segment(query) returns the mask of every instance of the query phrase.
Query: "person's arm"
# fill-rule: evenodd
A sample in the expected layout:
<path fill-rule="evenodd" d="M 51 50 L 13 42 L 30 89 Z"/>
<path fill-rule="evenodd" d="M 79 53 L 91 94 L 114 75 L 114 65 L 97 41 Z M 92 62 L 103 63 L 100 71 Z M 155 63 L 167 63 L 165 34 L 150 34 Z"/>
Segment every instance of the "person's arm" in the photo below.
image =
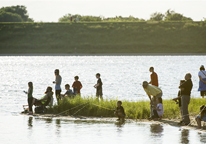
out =
<path fill-rule="evenodd" d="M 83 86 L 82 85 L 80 81 L 80 88 L 81 90 Z"/>
<path fill-rule="evenodd" d="M 152 73 L 150 76 L 151 79 L 149 83 L 150 85 L 152 82 Z"/>
<path fill-rule="evenodd" d="M 206 83 L 206 81 L 204 81 L 201 77 L 200 75 L 199 78 L 203 83 Z"/>
<path fill-rule="evenodd" d="M 72 85 L 73 89 L 75 86 L 75 84 L 74 86 L 75 82 L 74 81 Z"/>
<path fill-rule="evenodd" d="M 151 95 L 147 94 L 150 100 L 151 102 Z"/>

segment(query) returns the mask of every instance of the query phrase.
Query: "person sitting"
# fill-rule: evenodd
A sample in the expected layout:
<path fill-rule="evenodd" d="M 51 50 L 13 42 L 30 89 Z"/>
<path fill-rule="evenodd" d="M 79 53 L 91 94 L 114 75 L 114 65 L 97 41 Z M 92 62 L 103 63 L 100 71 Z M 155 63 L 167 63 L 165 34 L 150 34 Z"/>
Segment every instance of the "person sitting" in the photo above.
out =
<path fill-rule="evenodd" d="M 120 120 L 124 121 L 125 115 L 124 109 L 121 105 L 123 104 L 121 103 L 123 102 L 119 101 L 117 103 L 117 108 L 118 109 L 114 110 L 115 117 L 116 116 L 119 118 L 116 120 Z"/>
<path fill-rule="evenodd" d="M 66 91 L 67 90 L 65 94 L 61 94 L 61 98 L 66 98 L 64 97 L 73 98 L 74 96 L 74 94 L 70 88 L 70 86 L 71 85 L 67 84 L 65 86 Z"/>
<path fill-rule="evenodd" d="M 201 129 L 201 121 L 202 121 L 206 122 L 206 106 L 204 105 L 203 104 L 200 108 L 200 115 L 197 115 L 195 119 L 197 123 L 198 126 L 197 129 Z"/>
<path fill-rule="evenodd" d="M 163 115 L 163 109 L 162 98 L 161 97 L 157 98 L 157 104 L 158 102 L 157 107 L 154 107 L 153 110 L 153 117 L 152 115 L 153 120 L 157 120 L 158 118 L 161 119 Z"/>
<path fill-rule="evenodd" d="M 45 94 L 46 95 L 39 99 L 34 98 L 33 101 L 33 105 L 38 106 L 46 106 L 50 103 L 51 99 L 53 96 L 53 94 L 52 87 L 47 87 Z"/>

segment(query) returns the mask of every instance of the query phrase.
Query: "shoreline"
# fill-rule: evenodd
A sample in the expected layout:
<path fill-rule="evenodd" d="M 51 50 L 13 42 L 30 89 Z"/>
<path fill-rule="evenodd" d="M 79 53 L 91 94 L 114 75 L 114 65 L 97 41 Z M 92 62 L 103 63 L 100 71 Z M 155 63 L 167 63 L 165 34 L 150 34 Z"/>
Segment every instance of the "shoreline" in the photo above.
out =
<path fill-rule="evenodd" d="M 168 125 L 181 128 L 190 129 L 199 131 L 204 132 L 206 132 L 206 126 L 203 126 L 204 129 L 195 129 L 197 126 L 196 121 L 193 119 L 196 117 L 191 117 L 191 122 L 192 122 L 190 126 L 182 126 L 178 125 L 179 121 L 179 119 L 170 119 L 164 118 L 160 120 L 155 121 L 146 119 L 125 119 L 125 122 L 141 122 L 145 123 L 143 122 L 154 124 L 161 124 Z M 33 114 L 34 117 L 49 118 L 61 118 L 71 120 L 80 120 L 85 121 L 83 120 L 94 121 L 103 121 L 118 122 L 123 124 L 124 122 L 118 121 L 116 121 L 117 117 L 99 117 L 81 116 L 73 116 L 69 115 L 65 116 L 66 115 L 60 115 L 46 114 Z M 28 115 L 23 113 L 21 113 L 19 114 L 22 115 Z"/>
<path fill-rule="evenodd" d="M 5 54 L 0 54 L 0 56 L 206 56 L 206 53 L 7 53 Z"/>

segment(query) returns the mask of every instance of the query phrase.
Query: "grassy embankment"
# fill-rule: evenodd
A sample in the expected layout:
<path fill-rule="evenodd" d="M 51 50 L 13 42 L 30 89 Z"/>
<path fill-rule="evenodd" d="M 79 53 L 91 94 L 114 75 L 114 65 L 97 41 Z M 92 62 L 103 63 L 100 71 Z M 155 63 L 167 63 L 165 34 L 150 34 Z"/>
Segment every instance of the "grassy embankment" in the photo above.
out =
<path fill-rule="evenodd" d="M 89 54 L 124 53 L 200 53 L 206 53 L 206 22 L 193 22 L 189 23 L 183 22 L 161 22 L 157 23 L 139 22 L 94 22 L 92 23 L 0 23 L 0 54 L 6 54 L 10 53 L 14 54 L 23 53 L 62 53 L 69 54 L 82 53 Z"/>
<path fill-rule="evenodd" d="M 48 113 L 58 114 L 64 111 L 66 111 L 66 112 L 61 115 L 74 115 L 72 114 L 83 116 L 87 116 L 102 117 L 100 116 L 107 117 L 114 117 L 113 109 L 117 107 L 116 104 L 117 100 L 106 100 L 98 102 L 95 98 L 89 97 L 82 98 L 78 97 L 77 97 L 73 99 L 67 99 L 63 100 L 59 106 L 55 105 L 54 107 L 49 109 Z M 149 117 L 150 115 L 150 106 L 149 101 L 140 101 L 136 102 L 128 101 L 121 101 L 123 102 L 122 106 L 124 107 L 126 115 L 127 115 L 126 118 L 135 119 L 144 119 Z M 163 103 L 164 110 L 164 114 L 163 116 L 164 118 L 173 119 L 180 118 L 179 105 L 177 105 L 174 101 L 170 100 L 164 100 Z M 206 104 L 206 99 L 196 98 L 192 98 L 190 102 L 189 108 L 189 112 L 191 116 L 194 116 L 198 114 L 200 106 Z M 82 105 L 74 109 L 67 111 L 65 110 L 67 110 L 75 107 L 79 105 Z M 95 106 L 98 105 L 100 106 Z"/>

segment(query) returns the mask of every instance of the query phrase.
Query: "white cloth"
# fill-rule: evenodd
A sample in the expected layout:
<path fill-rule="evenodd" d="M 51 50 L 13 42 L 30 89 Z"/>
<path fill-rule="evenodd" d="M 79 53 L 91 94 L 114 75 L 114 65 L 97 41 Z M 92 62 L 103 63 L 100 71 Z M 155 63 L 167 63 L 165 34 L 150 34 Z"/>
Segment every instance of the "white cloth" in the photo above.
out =
<path fill-rule="evenodd" d="M 199 71 L 198 76 L 200 76 L 203 79 L 203 78 L 206 78 L 206 71 L 202 70 L 202 71 Z M 205 73 L 203 74 L 203 73 Z M 205 74 L 205 75 L 204 75 Z"/>
<path fill-rule="evenodd" d="M 157 109 L 160 109 L 160 111 L 157 110 L 158 115 L 161 116 L 163 115 L 163 107 L 162 103 L 158 103 L 157 105 Z"/>

